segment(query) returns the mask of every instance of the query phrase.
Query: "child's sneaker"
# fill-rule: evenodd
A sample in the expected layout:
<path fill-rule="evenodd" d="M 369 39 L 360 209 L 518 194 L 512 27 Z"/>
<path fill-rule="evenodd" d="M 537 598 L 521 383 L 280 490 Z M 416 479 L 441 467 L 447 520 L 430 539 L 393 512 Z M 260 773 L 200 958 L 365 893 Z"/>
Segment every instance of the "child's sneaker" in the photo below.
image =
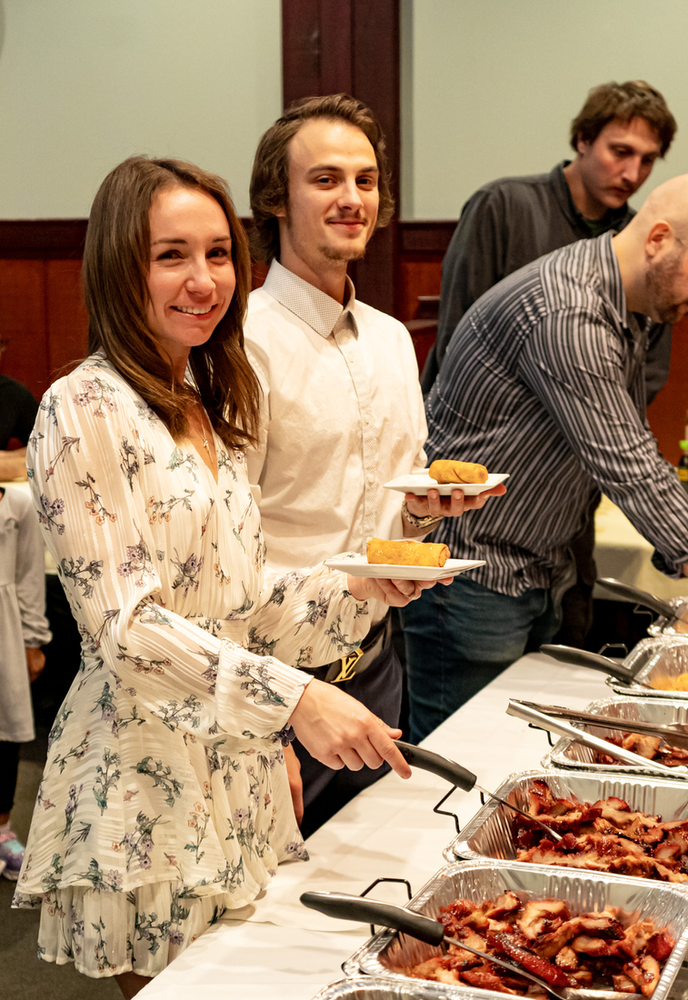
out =
<path fill-rule="evenodd" d="M 0 834 L 0 870 L 5 878 L 14 881 L 18 879 L 24 856 L 24 847 L 18 839 L 12 830 Z"/>

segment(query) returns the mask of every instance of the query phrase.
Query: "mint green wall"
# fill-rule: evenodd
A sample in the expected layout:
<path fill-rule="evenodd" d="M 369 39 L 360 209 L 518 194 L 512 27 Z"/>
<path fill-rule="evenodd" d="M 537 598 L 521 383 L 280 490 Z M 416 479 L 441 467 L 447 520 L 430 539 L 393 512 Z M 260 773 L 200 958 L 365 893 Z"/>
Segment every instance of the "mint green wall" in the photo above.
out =
<path fill-rule="evenodd" d="M 688 91 L 685 50 L 688 33 L 688 2 L 681 0 L 402 0 L 402 214 L 404 218 L 457 218 L 464 202 L 483 182 L 503 176 L 547 171 L 559 160 L 574 155 L 568 144 L 568 127 L 592 86 L 607 81 L 643 78 L 662 91 L 679 125 L 678 135 L 665 161 L 660 163 L 631 204 L 638 205 L 652 188 L 668 178 L 688 171 Z"/>
<path fill-rule="evenodd" d="M 100 181 L 110 169 L 127 156 L 137 153 L 186 158 L 228 179 L 240 214 L 248 214 L 248 186 L 253 155 L 259 136 L 281 112 L 281 53 L 280 0 L 0 0 L 0 218 L 85 217 Z"/>

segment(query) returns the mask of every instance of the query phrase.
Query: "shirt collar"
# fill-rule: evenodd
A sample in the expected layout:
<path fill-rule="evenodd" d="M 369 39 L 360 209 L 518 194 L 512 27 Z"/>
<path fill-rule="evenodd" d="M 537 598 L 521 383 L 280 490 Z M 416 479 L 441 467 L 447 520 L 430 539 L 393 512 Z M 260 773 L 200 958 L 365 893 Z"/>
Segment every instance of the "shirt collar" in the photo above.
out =
<path fill-rule="evenodd" d="M 615 233 L 610 231 L 597 238 L 594 242 L 602 265 L 600 271 L 605 288 L 610 299 L 620 318 L 622 325 L 631 332 L 635 342 L 644 345 L 646 334 L 651 321 L 647 317 L 632 313 L 628 309 L 625 293 L 622 282 L 618 260 L 612 242 Z"/>
<path fill-rule="evenodd" d="M 356 333 L 356 325 L 353 314 L 355 303 L 355 289 L 352 280 L 347 276 L 348 299 L 345 307 L 331 297 L 284 267 L 275 259 L 272 263 L 263 286 L 269 294 L 326 340 L 336 328 L 340 328 L 343 320 L 350 318 L 352 328 Z M 347 312 L 352 316 L 346 317 Z"/>
<path fill-rule="evenodd" d="M 572 161 L 565 160 L 555 166 L 550 173 L 551 182 L 557 199 L 562 209 L 589 239 L 592 233 L 584 217 L 575 204 L 564 170 Z M 617 209 L 610 209 L 600 221 L 609 230 L 619 231 L 625 227 L 635 213 L 626 204 Z"/>

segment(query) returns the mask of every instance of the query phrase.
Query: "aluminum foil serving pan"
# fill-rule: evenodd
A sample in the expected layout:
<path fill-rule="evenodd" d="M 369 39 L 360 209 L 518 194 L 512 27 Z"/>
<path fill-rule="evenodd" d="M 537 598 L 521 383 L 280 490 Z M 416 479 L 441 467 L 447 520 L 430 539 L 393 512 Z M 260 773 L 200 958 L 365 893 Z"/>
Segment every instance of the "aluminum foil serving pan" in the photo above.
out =
<path fill-rule="evenodd" d="M 632 697 L 617 697 L 592 702 L 585 711 L 595 714 L 611 716 L 628 722 L 628 731 L 633 732 L 633 721 L 646 722 L 662 726 L 674 723 L 688 724 L 688 703 L 676 700 Z M 609 772 L 634 775 L 651 775 L 655 773 L 649 763 L 647 768 L 633 766 L 619 761 L 613 764 L 596 763 L 594 750 L 564 736 L 554 746 L 541 762 L 544 768 L 554 767 L 580 769 L 595 773 L 604 772 L 605 778 Z M 606 728 L 602 722 L 599 726 L 577 723 L 583 730 L 601 738 L 619 737 L 620 731 Z M 676 776 L 685 781 L 685 772 Z M 671 736 L 667 734 L 667 742 L 671 744 Z"/>
<path fill-rule="evenodd" d="M 681 638 L 662 635 L 640 641 L 624 661 L 634 675 L 634 679 L 628 687 L 611 676 L 606 682 L 619 694 L 639 695 L 644 697 L 665 698 L 680 700 L 688 702 L 688 636 Z M 673 682 L 682 676 L 686 675 L 686 690 L 673 690 L 660 687 L 663 681 Z"/>
<path fill-rule="evenodd" d="M 660 816 L 664 822 L 688 818 L 688 796 L 685 783 L 607 773 L 593 774 L 575 770 L 561 771 L 543 769 L 522 772 L 509 776 L 497 790 L 498 795 L 525 809 L 529 806 L 528 792 L 535 781 L 543 781 L 550 789 L 554 797 L 568 797 L 591 803 L 614 796 L 626 801 L 632 810 Z M 529 864 L 516 862 L 515 836 L 518 829 L 518 816 L 499 803 L 488 800 L 444 851 L 445 860 L 452 861 L 458 858 L 473 859 L 500 859 L 531 868 Z M 646 884 L 656 886 L 667 883 L 647 879 Z"/>
<path fill-rule="evenodd" d="M 654 1000 L 667 998 L 688 946 L 688 907 L 685 894 L 668 885 L 598 873 L 555 869 L 541 866 L 483 860 L 452 864 L 438 872 L 409 903 L 408 907 L 436 919 L 441 908 L 460 898 L 478 903 L 496 898 L 505 891 L 513 891 L 523 901 L 530 899 L 561 899 L 566 901 L 572 916 L 616 906 L 641 919 L 653 919 L 658 928 L 666 926 L 676 942 L 652 996 Z M 382 929 L 370 939 L 342 966 L 346 975 L 355 975 L 362 972 L 377 978 L 386 978 L 395 983 L 417 984 L 422 981 L 409 977 L 406 970 L 441 952 L 438 947 L 424 943 L 403 933 Z M 491 1000 L 504 994 L 460 985 L 432 983 L 442 997 L 477 997 Z M 576 989 L 577 996 L 596 1000 L 620 995 L 598 990 Z"/>
<path fill-rule="evenodd" d="M 688 635 L 682 638 L 663 635 L 641 640 L 623 661 L 571 647 L 549 644 L 539 647 L 541 652 L 561 662 L 585 667 L 608 674 L 607 683 L 620 694 L 688 700 Z M 674 682 L 684 674 L 687 689 L 682 691 L 658 686 L 664 682 Z"/>
<path fill-rule="evenodd" d="M 376 979 L 366 976 L 357 976 L 353 978 L 342 979 L 329 985 L 318 992 L 312 1000 L 444 1000 L 447 995 L 439 984 L 408 979 L 402 982 L 393 982 L 388 979 Z M 464 995 L 467 1000 L 473 995 L 468 989 Z"/>
<path fill-rule="evenodd" d="M 670 598 L 666 603 L 671 610 L 672 614 L 660 615 L 647 629 L 649 636 L 665 635 L 670 636 L 688 636 L 688 599 L 684 597 Z"/>

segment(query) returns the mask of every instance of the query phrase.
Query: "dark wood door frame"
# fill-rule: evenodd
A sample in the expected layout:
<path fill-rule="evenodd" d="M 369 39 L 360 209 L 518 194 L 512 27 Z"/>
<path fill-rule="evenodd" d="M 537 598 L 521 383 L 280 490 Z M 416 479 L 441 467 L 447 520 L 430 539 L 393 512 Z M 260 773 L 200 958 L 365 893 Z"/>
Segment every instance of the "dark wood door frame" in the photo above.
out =
<path fill-rule="evenodd" d="M 373 110 L 384 131 L 392 173 L 394 198 L 399 203 L 400 133 L 400 21 L 399 0 L 282 0 L 283 99 L 285 107 L 295 99 L 344 91 L 364 102 Z M 365 259 L 350 266 L 360 299 L 388 313 L 395 313 L 398 246 L 397 224 L 395 219 L 387 228 L 377 232 L 369 245 Z"/>

